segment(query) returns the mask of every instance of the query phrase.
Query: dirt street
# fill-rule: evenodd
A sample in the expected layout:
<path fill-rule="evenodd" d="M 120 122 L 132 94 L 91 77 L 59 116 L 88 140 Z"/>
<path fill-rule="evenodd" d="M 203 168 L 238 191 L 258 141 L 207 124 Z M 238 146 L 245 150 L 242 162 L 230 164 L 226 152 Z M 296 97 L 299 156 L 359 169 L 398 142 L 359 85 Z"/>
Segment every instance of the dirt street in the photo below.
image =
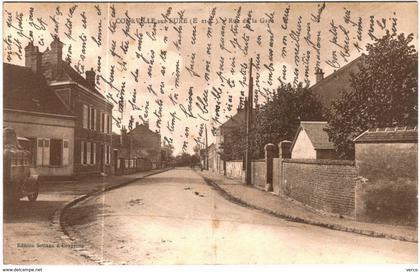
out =
<path fill-rule="evenodd" d="M 374 238 L 297 223 L 285 221 L 260 212 L 236 205 L 226 200 L 205 183 L 203 179 L 192 170 L 185 168 L 172 170 L 83 201 L 68 211 L 65 218 L 70 235 L 76 238 L 77 242 L 90 247 L 96 255 L 105 261 L 116 264 L 281 264 L 304 263 L 352 263 L 357 264 L 376 263 L 417 263 L 417 244 L 379 238 Z"/>
<path fill-rule="evenodd" d="M 81 256 L 80 252 L 75 251 L 75 249 L 84 250 L 84 245 L 68 240 L 60 228 L 58 219 L 59 211 L 70 201 L 92 191 L 96 191 L 104 188 L 110 185 L 114 185 L 135 179 L 157 171 L 152 171 L 123 176 L 103 177 L 91 177 L 79 180 L 69 181 L 57 181 L 41 184 L 40 190 L 40 194 L 36 202 L 31 203 L 25 198 L 15 205 L 5 204 L 4 209 L 3 234 L 3 256 L 5 264 L 33 265 L 38 264 L 96 264 L 89 259 Z"/>

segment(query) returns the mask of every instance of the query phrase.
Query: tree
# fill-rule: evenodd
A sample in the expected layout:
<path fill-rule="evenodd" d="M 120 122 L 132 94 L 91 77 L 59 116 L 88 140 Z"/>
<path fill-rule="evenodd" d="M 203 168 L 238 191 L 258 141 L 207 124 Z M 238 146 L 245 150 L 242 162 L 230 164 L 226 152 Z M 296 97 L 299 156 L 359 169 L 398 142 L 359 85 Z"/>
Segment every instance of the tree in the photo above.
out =
<path fill-rule="evenodd" d="M 360 71 L 355 74 L 351 74 L 350 84 L 351 88 L 349 91 L 342 91 L 342 97 L 333 102 L 328 118 L 329 125 L 328 132 L 330 140 L 334 142 L 340 158 L 354 159 L 354 145 L 352 141 L 355 137 L 364 131 L 371 128 L 395 126 L 417 126 L 417 97 L 418 93 L 417 82 L 417 53 L 414 46 L 409 44 L 413 41 L 413 34 L 409 34 L 406 38 L 404 34 L 397 35 L 388 33 L 374 43 L 366 45 L 367 53 L 364 57 L 360 66 Z"/>
<path fill-rule="evenodd" d="M 252 138 L 254 139 L 253 149 L 254 157 L 260 158 L 264 156 L 264 146 L 268 143 L 272 143 L 277 144 L 284 140 L 292 140 L 300 123 L 300 120 L 309 121 L 318 121 L 323 119 L 322 114 L 323 112 L 321 104 L 311 92 L 300 84 L 297 88 L 293 88 L 290 84 L 282 84 L 277 90 L 266 104 L 262 105 L 257 112 Z"/>

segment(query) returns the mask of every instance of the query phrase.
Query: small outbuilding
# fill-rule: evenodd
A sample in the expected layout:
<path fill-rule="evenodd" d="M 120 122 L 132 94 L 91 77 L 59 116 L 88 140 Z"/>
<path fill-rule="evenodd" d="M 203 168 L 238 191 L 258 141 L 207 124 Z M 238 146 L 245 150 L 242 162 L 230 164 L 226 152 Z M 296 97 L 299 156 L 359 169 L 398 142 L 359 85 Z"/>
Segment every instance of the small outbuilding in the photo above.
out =
<path fill-rule="evenodd" d="M 376 128 L 367 130 L 354 139 L 355 147 L 355 153 L 356 165 L 359 170 L 359 174 L 369 179 L 391 179 L 396 180 L 402 178 L 414 179 L 417 180 L 418 171 L 417 170 L 418 134 L 417 127 L 387 127 L 385 128 Z"/>
<path fill-rule="evenodd" d="M 326 129 L 328 125 L 327 122 L 319 121 L 301 121 L 300 125 L 297 132 L 291 147 L 291 159 L 336 159 L 337 157 L 334 145 L 333 143 L 329 141 L 329 136 L 325 129 Z"/>

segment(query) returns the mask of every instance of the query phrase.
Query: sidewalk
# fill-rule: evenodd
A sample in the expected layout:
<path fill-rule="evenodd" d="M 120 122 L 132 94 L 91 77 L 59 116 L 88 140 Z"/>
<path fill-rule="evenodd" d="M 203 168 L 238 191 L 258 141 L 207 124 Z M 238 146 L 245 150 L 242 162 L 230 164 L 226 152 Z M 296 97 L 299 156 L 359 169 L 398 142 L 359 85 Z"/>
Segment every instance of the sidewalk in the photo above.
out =
<path fill-rule="evenodd" d="M 356 233 L 373 237 L 379 237 L 392 239 L 411 242 L 418 242 L 418 235 L 417 228 L 406 226 L 394 226 L 390 225 L 359 222 L 349 219 L 335 217 L 330 215 L 322 214 L 306 207 L 302 204 L 268 192 L 245 185 L 238 180 L 228 178 L 221 175 L 205 171 L 201 172 L 197 172 L 204 178 L 206 182 L 217 190 L 227 199 L 235 203 L 253 208 L 273 215 L 286 220 L 304 223 L 336 230 Z"/>

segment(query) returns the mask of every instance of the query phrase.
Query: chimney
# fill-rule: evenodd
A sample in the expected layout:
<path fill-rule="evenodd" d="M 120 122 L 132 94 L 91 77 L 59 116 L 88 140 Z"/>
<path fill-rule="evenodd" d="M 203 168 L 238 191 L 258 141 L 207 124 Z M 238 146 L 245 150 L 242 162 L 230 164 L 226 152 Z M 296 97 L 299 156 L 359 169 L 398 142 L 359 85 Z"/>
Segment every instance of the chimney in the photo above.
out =
<path fill-rule="evenodd" d="M 319 81 L 323 80 L 324 76 L 324 72 L 321 70 L 323 69 L 317 68 L 315 73 L 316 77 L 316 83 L 321 82 Z"/>
<path fill-rule="evenodd" d="M 136 122 L 136 129 L 139 125 L 139 122 Z"/>
<path fill-rule="evenodd" d="M 44 76 L 49 80 L 59 80 L 62 74 L 63 64 L 62 58 L 63 44 L 59 39 L 57 35 L 56 35 L 50 45 L 50 50 L 48 49 L 43 53 L 42 58 L 42 68 Z"/>
<path fill-rule="evenodd" d="M 96 76 L 95 72 L 92 67 L 91 70 L 87 71 L 86 71 L 85 75 L 86 73 L 86 81 L 88 82 L 89 86 L 92 86 L 90 87 L 95 88 L 95 76 Z"/>
<path fill-rule="evenodd" d="M 148 121 L 144 121 L 144 126 L 149 129 L 149 121 L 147 120 Z"/>
<path fill-rule="evenodd" d="M 33 41 L 31 41 L 25 48 L 25 67 L 29 68 L 35 73 L 37 73 L 41 71 L 41 54 L 38 47 L 33 45 Z"/>
<path fill-rule="evenodd" d="M 57 35 L 55 35 L 53 40 L 50 45 L 51 51 L 54 57 L 53 61 L 55 62 L 53 63 L 59 63 L 62 59 L 63 44 L 59 39 Z"/>
<path fill-rule="evenodd" d="M 123 127 L 122 125 L 121 132 L 121 146 L 124 146 L 127 142 L 127 130 L 124 125 Z"/>

